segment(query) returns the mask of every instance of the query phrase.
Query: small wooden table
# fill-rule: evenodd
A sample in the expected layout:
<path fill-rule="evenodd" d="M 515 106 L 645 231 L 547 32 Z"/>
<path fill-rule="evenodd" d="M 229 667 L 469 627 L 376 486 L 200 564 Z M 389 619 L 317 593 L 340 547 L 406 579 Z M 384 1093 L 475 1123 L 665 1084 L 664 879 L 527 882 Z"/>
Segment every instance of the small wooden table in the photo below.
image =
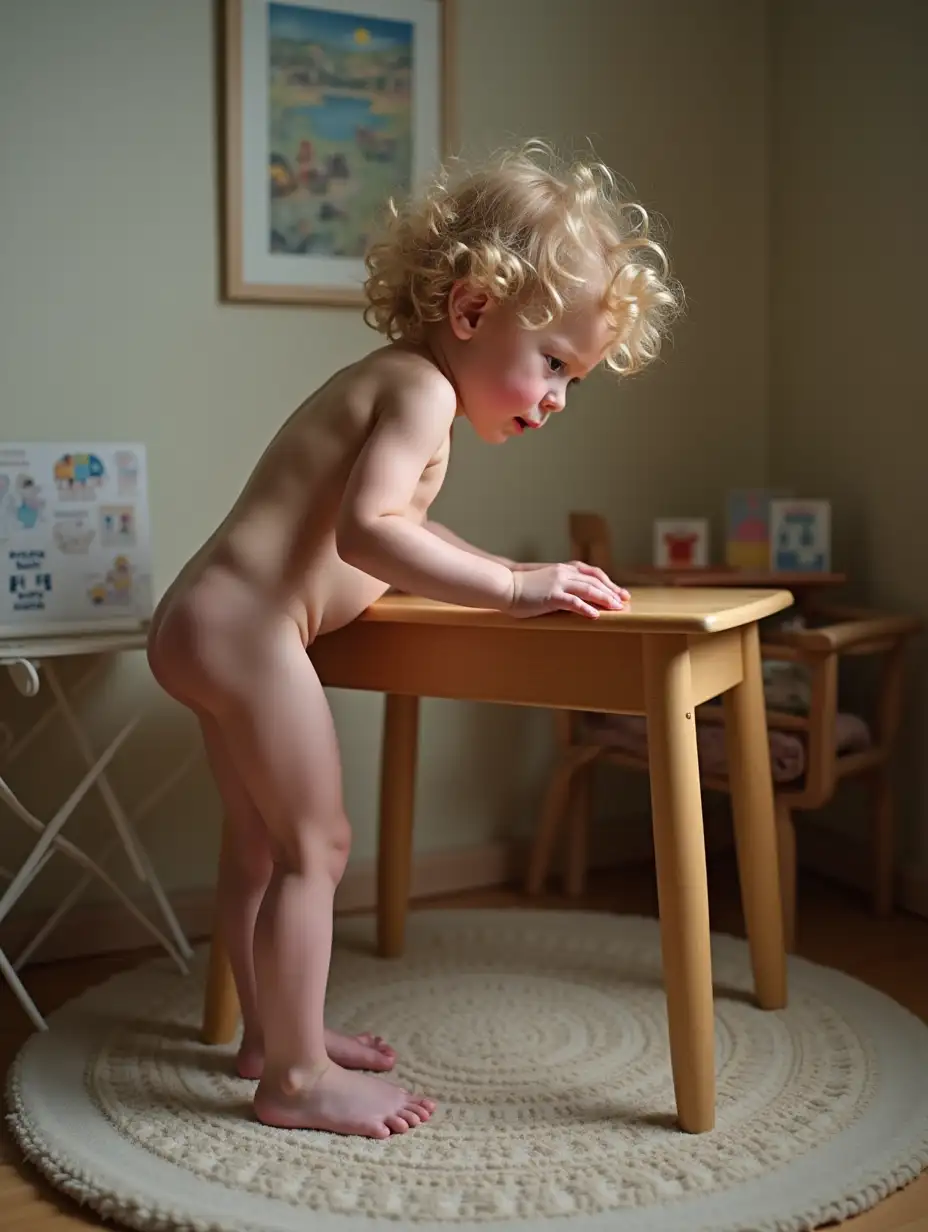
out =
<path fill-rule="evenodd" d="M 382 754 L 378 890 L 378 947 L 384 958 L 402 954 L 410 884 L 419 697 L 436 697 L 647 715 L 651 787 L 663 961 L 666 979 L 671 1059 L 679 1123 L 689 1133 L 711 1130 L 715 1117 L 714 1018 L 706 867 L 694 708 L 709 699 L 724 694 L 739 875 L 757 1000 L 765 1010 L 785 1007 L 787 994 L 774 813 L 757 622 L 792 604 L 790 592 L 773 590 L 644 588 L 634 593 L 628 610 L 591 621 L 563 614 L 521 621 L 495 612 L 455 607 L 406 596 L 386 596 L 353 624 L 319 639 L 310 650 L 313 662 L 326 686 L 378 691 L 387 694 Z M 204 1020 L 204 1038 L 210 1043 L 227 1042 L 234 1034 L 239 1007 L 222 943 L 214 938 Z"/>

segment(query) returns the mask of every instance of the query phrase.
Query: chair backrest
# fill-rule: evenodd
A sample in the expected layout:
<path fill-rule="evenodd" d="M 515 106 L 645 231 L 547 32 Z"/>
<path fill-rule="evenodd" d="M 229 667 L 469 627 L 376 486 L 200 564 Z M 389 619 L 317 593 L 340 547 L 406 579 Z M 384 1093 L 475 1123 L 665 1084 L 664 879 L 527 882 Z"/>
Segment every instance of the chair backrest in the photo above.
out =
<path fill-rule="evenodd" d="M 613 565 L 612 558 L 611 537 L 608 525 L 604 517 L 597 513 L 578 511 L 570 511 L 569 516 L 569 529 L 572 558 L 603 569 L 607 574 L 611 574 Z"/>

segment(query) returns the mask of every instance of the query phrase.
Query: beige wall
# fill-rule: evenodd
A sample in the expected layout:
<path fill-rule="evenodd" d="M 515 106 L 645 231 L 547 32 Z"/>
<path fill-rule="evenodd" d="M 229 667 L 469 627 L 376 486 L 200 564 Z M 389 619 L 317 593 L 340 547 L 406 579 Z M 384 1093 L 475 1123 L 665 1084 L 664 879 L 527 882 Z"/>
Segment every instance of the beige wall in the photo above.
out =
<path fill-rule="evenodd" d="M 376 341 L 354 312 L 222 305 L 217 300 L 213 31 L 208 0 L 15 0 L 0 6 L 0 219 L 0 420 L 4 439 L 135 438 L 148 442 L 158 591 L 223 515 L 267 439 L 296 402 L 338 365 L 365 353 Z M 642 6 L 627 0 L 460 0 L 460 111 L 465 147 L 475 150 L 531 134 L 579 148 L 587 138 L 672 223 L 671 250 L 689 297 L 689 314 L 664 365 L 624 387 L 596 378 L 578 392 L 573 412 L 548 431 L 504 449 L 487 448 L 460 431 L 440 513 L 458 532 L 500 551 L 558 556 L 566 551 L 565 514 L 573 506 L 599 508 L 609 515 L 622 559 L 646 556 L 654 515 L 716 513 L 727 485 L 761 481 L 766 469 L 766 335 L 764 10 L 759 0 L 662 0 Z M 545 715 L 436 702 L 424 706 L 418 850 L 472 845 L 525 830 L 534 818 L 549 736 Z M 196 737 L 188 719 L 151 686 L 142 657 L 121 667 L 86 704 L 101 737 L 131 705 L 151 707 L 146 725 L 120 762 L 116 780 L 127 801 L 137 800 Z M 201 772 L 160 811 L 149 833 L 156 862 L 173 888 L 211 883 L 219 816 L 212 788 Z M 360 860 L 373 854 L 380 699 L 342 694 L 332 697 L 344 746 L 346 788 Z M 51 744 L 16 776 L 38 808 L 48 807 L 76 766 Z M 15 699 L 3 683 L 0 703 L 17 724 L 40 703 Z M 49 900 L 57 882 L 49 875 L 40 896 Z"/>
<path fill-rule="evenodd" d="M 925 290 L 928 273 L 924 232 L 928 209 L 928 78 L 925 73 L 928 9 L 921 0 L 782 0 L 771 7 L 771 263 L 772 271 L 770 477 L 808 495 L 820 495 L 833 500 L 837 560 L 850 571 L 855 592 L 872 602 L 928 615 L 928 485 L 924 479 L 928 452 L 928 382 L 925 375 Z M 912 647 L 898 800 L 904 865 L 928 867 L 928 766 L 925 756 L 928 660 L 923 642 Z M 830 816 L 837 828 L 859 824 L 859 802 L 850 790 Z"/>

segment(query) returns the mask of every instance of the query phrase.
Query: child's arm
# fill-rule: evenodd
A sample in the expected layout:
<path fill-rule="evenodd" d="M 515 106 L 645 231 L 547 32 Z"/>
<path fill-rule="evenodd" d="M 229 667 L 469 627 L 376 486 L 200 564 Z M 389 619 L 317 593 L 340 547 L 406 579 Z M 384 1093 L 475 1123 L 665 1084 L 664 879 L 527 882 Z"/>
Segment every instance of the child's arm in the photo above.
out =
<path fill-rule="evenodd" d="M 447 438 L 456 408 L 455 393 L 446 380 L 421 376 L 413 387 L 390 393 L 367 442 L 354 465 L 344 492 L 336 531 L 338 551 L 343 560 L 400 590 L 456 604 L 505 610 L 512 605 L 515 584 L 512 570 L 495 558 L 485 558 L 456 546 L 413 521 L 408 513 L 424 470 Z"/>
<path fill-rule="evenodd" d="M 464 606 L 511 610 L 515 616 L 530 616 L 557 611 L 571 611 L 596 619 L 600 609 L 620 609 L 624 603 L 613 584 L 598 577 L 599 571 L 581 564 L 552 565 L 525 572 L 514 571 L 496 559 L 475 554 L 438 537 L 408 515 L 423 473 L 447 439 L 456 408 L 456 397 L 449 383 L 437 374 L 424 376 L 385 397 L 376 422 L 348 477 L 336 526 L 336 544 L 340 558 L 398 590 Z"/>
<path fill-rule="evenodd" d="M 477 556 L 496 561 L 516 572 L 524 572 L 551 568 L 551 562 L 518 562 L 486 552 L 462 540 L 446 527 L 439 523 L 429 520 L 424 524 L 433 534 Z M 625 588 L 617 586 L 600 568 L 584 566 L 589 574 L 617 593 L 620 600 L 627 601 L 631 595 Z"/>
<path fill-rule="evenodd" d="M 432 520 L 427 520 L 425 525 L 428 530 L 439 538 L 452 545 L 481 558 L 491 560 L 503 565 L 511 570 L 520 568 L 519 564 L 506 558 L 485 551 L 465 541 L 445 526 Z"/>

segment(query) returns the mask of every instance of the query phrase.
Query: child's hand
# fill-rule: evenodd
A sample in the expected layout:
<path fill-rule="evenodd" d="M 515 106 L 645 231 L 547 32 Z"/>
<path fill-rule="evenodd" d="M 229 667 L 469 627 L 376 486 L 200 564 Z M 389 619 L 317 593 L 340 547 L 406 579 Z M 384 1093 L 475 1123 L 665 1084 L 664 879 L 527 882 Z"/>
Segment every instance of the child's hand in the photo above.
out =
<path fill-rule="evenodd" d="M 613 583 L 601 569 L 578 562 L 567 564 L 541 565 L 513 570 L 514 587 L 511 613 L 519 617 L 530 617 L 558 611 L 576 612 L 592 619 L 597 618 L 600 610 L 620 611 L 630 597 L 629 592 Z"/>

